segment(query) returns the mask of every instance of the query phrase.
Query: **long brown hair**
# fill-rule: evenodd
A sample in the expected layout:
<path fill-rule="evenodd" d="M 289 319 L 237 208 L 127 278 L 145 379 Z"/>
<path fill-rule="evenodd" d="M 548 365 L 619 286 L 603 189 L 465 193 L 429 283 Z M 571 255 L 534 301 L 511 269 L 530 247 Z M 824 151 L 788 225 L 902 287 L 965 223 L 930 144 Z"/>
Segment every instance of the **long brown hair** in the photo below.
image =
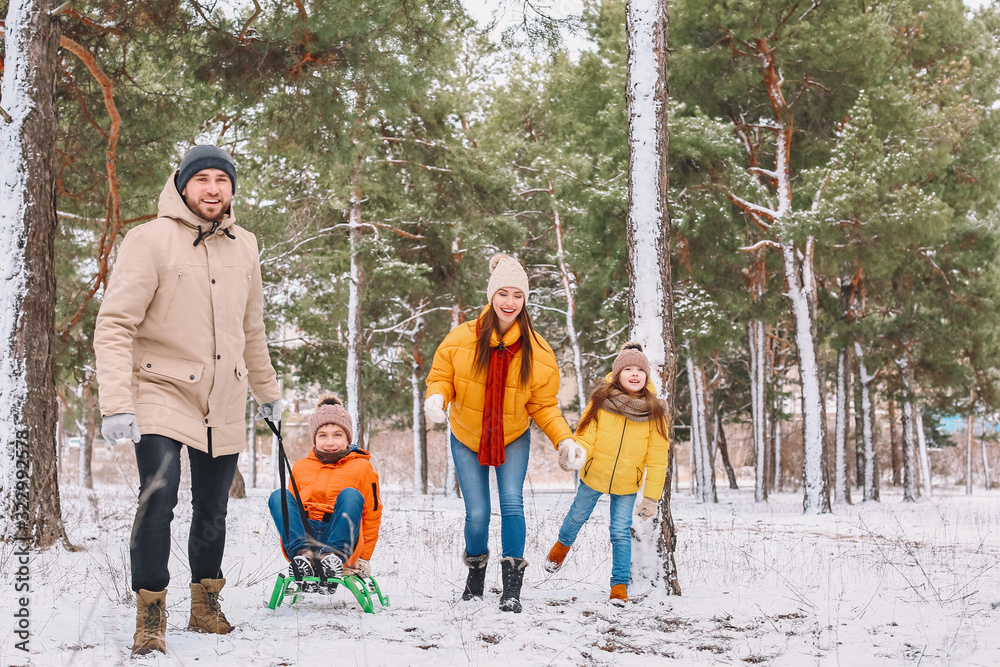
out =
<path fill-rule="evenodd" d="M 590 404 L 578 425 L 577 432 L 581 432 L 589 423 L 596 422 L 598 411 L 612 393 L 623 393 L 627 395 L 633 395 L 619 383 L 620 373 L 619 376 L 609 381 L 604 381 L 594 389 L 590 397 Z M 649 387 L 647 383 L 638 395 L 643 398 L 650 417 L 649 421 L 654 422 L 657 430 L 663 437 L 667 438 L 666 412 L 663 404 Z"/>
<path fill-rule="evenodd" d="M 479 318 L 476 325 L 477 335 L 475 357 L 475 368 L 478 373 L 488 373 L 491 337 L 495 330 L 499 340 L 504 340 L 498 326 L 498 319 L 491 303 L 489 307 Z M 534 330 L 526 303 L 519 313 L 516 320 L 520 329 L 521 355 L 519 383 L 525 387 L 530 382 L 533 352 L 531 339 L 537 336 Z"/>

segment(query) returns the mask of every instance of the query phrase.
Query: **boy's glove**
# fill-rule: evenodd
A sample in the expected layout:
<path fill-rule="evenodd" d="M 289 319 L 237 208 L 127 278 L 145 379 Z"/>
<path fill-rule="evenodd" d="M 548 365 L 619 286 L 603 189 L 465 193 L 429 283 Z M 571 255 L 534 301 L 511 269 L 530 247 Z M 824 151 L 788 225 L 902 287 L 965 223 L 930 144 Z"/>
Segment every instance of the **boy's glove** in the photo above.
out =
<path fill-rule="evenodd" d="M 447 419 L 447 415 L 444 409 L 444 396 L 440 394 L 434 394 L 426 399 L 424 406 L 425 414 L 429 420 L 435 423 L 442 423 Z"/>
<path fill-rule="evenodd" d="M 557 448 L 559 455 L 559 464 L 563 471 L 577 470 L 583 467 L 587 457 L 586 450 L 572 439 L 568 438 L 560 442 Z"/>
<path fill-rule="evenodd" d="M 656 515 L 658 507 L 658 501 L 656 501 L 647 497 L 644 497 L 638 507 L 636 514 L 644 521 L 650 519 Z"/>
<path fill-rule="evenodd" d="M 344 575 L 355 575 L 364 578 L 370 577 L 371 573 L 371 568 L 369 560 L 359 559 L 352 565 L 344 568 Z"/>
<path fill-rule="evenodd" d="M 258 412 L 255 418 L 256 420 L 267 419 L 275 423 L 281 422 L 282 410 L 282 401 L 280 398 L 271 402 L 260 404 Z"/>
<path fill-rule="evenodd" d="M 111 446 L 115 446 L 118 439 L 131 439 L 135 444 L 140 441 L 141 436 L 137 422 L 134 414 L 126 413 L 120 413 L 103 417 L 101 432 L 104 438 L 109 442 Z"/>

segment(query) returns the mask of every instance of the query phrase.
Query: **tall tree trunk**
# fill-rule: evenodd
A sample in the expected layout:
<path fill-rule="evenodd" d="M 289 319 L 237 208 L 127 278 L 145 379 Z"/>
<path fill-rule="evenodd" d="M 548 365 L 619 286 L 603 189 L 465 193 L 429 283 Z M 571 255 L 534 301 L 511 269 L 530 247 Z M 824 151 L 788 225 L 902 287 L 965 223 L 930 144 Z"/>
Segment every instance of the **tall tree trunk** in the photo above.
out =
<path fill-rule="evenodd" d="M 719 448 L 724 466 L 728 477 L 730 489 L 738 489 L 737 481 L 733 467 L 730 460 L 728 449 L 728 445 L 725 434 L 724 427 L 721 423 L 718 423 L 716 429 L 718 437 Z"/>
<path fill-rule="evenodd" d="M 972 476 L 973 468 L 972 464 L 973 458 L 974 426 L 975 398 L 974 388 L 970 395 L 970 404 L 967 428 L 966 467 L 966 495 L 972 495 L 973 491 Z"/>
<path fill-rule="evenodd" d="M 861 395 L 861 406 L 862 434 L 864 445 L 863 500 L 868 501 L 879 501 L 879 481 L 875 441 L 874 416 L 874 404 L 871 397 L 871 383 L 875 378 L 867 372 L 864 353 L 860 343 L 854 342 L 855 354 L 858 366 L 858 377 Z"/>
<path fill-rule="evenodd" d="M 452 241 L 452 255 L 456 266 L 455 277 L 452 289 L 454 301 L 452 305 L 451 330 L 456 328 L 464 321 L 463 312 L 459 299 L 461 292 L 458 279 L 459 273 L 457 269 L 463 257 L 460 240 L 457 238 Z M 446 422 L 446 439 L 445 443 L 446 455 L 445 487 L 444 491 L 446 497 L 460 497 L 461 493 L 457 478 L 457 473 L 455 468 L 451 446 L 450 414 Z"/>
<path fill-rule="evenodd" d="M 755 458 L 755 502 L 767 501 L 766 468 L 766 428 L 766 377 L 767 357 L 765 347 L 766 338 L 765 323 L 759 320 L 753 320 L 748 325 L 750 373 L 751 417 Z"/>
<path fill-rule="evenodd" d="M 922 410 L 917 408 L 915 417 L 916 423 L 918 450 L 921 467 L 921 478 L 923 486 L 923 495 L 927 498 L 931 498 L 932 480 L 932 473 L 930 465 L 925 434 L 922 419 Z"/>
<path fill-rule="evenodd" d="M 428 472 L 426 423 L 423 407 L 423 379 L 425 374 L 423 368 L 423 357 L 420 348 L 424 319 L 422 314 L 416 318 L 411 335 L 411 358 L 412 423 L 413 437 L 414 471 L 413 480 L 415 492 L 424 495 L 428 493 Z M 423 313 L 427 304 L 427 299 L 423 299 L 418 305 L 418 312 Z"/>
<path fill-rule="evenodd" d="M 896 427 L 896 416 L 895 401 L 890 398 L 888 404 L 889 434 L 890 432 L 890 449 L 892 472 L 892 484 L 898 487 L 901 483 L 901 461 L 899 453 L 899 439 Z"/>
<path fill-rule="evenodd" d="M 986 446 L 987 440 L 985 437 L 980 439 L 981 451 L 983 464 L 985 489 L 990 490 L 992 486 L 991 484 L 989 463 L 987 455 L 987 448 Z"/>
<path fill-rule="evenodd" d="M 581 345 L 575 325 L 575 305 L 576 279 L 566 263 L 563 239 L 562 219 L 557 204 L 553 183 L 549 179 L 548 188 L 551 202 L 557 245 L 557 258 L 564 295 L 567 305 L 565 321 L 567 334 L 572 352 L 577 388 L 577 396 L 581 418 L 587 404 L 587 390 Z"/>
<path fill-rule="evenodd" d="M 361 146 L 365 120 L 364 107 L 365 92 L 363 88 L 357 92 L 356 114 L 358 118 L 354 139 L 354 159 L 350 179 L 349 241 L 350 247 L 350 265 L 346 386 L 347 392 L 347 408 L 354 425 L 355 444 L 366 449 L 367 436 L 363 418 L 362 391 L 363 351 L 363 335 L 361 311 L 361 297 L 363 286 L 363 271 L 360 260 L 361 250 L 363 150 Z"/>
<path fill-rule="evenodd" d="M 93 489 L 92 462 L 93 443 L 99 432 L 96 423 L 98 408 L 94 395 L 94 383 L 93 376 L 88 373 L 83 381 L 81 390 L 85 429 L 79 446 L 78 483 L 82 488 Z"/>
<path fill-rule="evenodd" d="M 903 502 L 917 502 L 919 495 L 916 480 L 916 471 L 917 465 L 914 432 L 912 381 L 912 371 L 908 356 L 905 352 L 900 361 L 905 398 L 901 408 L 901 424 L 903 453 Z"/>
<path fill-rule="evenodd" d="M 626 7 L 627 55 L 628 59 L 626 97 L 628 121 L 629 172 L 627 237 L 629 252 L 630 300 L 630 327 L 632 338 L 642 342 L 652 370 L 652 379 L 668 404 L 668 415 L 673 418 L 676 353 L 674 338 L 668 195 L 667 67 L 668 21 L 667 0 L 630 0 Z M 676 534 L 670 511 L 670 484 L 668 478 L 660 504 L 660 513 L 653 521 L 653 528 L 661 529 L 654 553 L 646 547 L 652 541 L 639 536 L 636 550 L 637 574 L 656 587 L 662 582 L 667 593 L 681 594 L 675 558 Z M 652 556 L 658 557 L 657 573 L 642 565 L 655 560 Z M 641 528 L 634 533 L 638 536 L 647 531 Z"/>
<path fill-rule="evenodd" d="M 835 504 L 851 504 L 851 499 L 848 479 L 847 450 L 850 383 L 847 346 L 838 349 L 837 360 L 837 386 L 835 428 L 835 447 L 834 500 Z"/>
<path fill-rule="evenodd" d="M 704 448 L 701 441 L 703 431 L 700 426 L 702 419 L 700 414 L 701 404 L 698 397 L 699 393 L 697 383 L 697 370 L 690 353 L 690 344 L 685 342 L 685 347 L 688 352 L 686 363 L 686 368 L 688 380 L 688 388 L 690 396 L 690 444 L 691 450 L 690 461 L 692 492 L 700 502 L 704 502 L 702 491 L 702 470 L 705 464 L 702 459 Z"/>
<path fill-rule="evenodd" d="M 55 93 L 60 33 L 58 18 L 51 15 L 56 0 L 11 0 L 5 20 L 3 77 L 0 83 L 0 100 L 10 119 L 0 121 L 0 284 L 0 340 L 4 345 L 0 376 L 0 540 L 20 540 L 40 548 L 60 541 L 68 546 L 60 508 L 57 467 L 56 428 L 58 413 L 52 350 L 55 310 L 54 242 L 57 226 L 54 164 L 57 127 Z"/>
<path fill-rule="evenodd" d="M 862 405 L 862 390 L 861 381 L 855 383 L 854 392 L 855 440 L 855 485 L 858 490 L 864 490 L 865 451 L 864 428 L 863 416 L 864 412 Z M 856 366 L 860 365 L 859 359 L 855 359 Z M 860 379 L 860 369 L 857 374 Z"/>
<path fill-rule="evenodd" d="M 248 402 L 248 414 L 249 418 L 247 424 L 248 456 L 248 471 L 247 480 L 249 488 L 256 488 L 257 462 L 257 444 L 255 419 L 257 407 L 255 399 L 250 394 Z"/>
<path fill-rule="evenodd" d="M 782 423 L 780 419 L 775 419 L 772 428 L 774 444 L 773 443 L 774 457 L 774 463 L 773 482 L 775 491 L 781 491 L 783 482 L 782 473 Z"/>

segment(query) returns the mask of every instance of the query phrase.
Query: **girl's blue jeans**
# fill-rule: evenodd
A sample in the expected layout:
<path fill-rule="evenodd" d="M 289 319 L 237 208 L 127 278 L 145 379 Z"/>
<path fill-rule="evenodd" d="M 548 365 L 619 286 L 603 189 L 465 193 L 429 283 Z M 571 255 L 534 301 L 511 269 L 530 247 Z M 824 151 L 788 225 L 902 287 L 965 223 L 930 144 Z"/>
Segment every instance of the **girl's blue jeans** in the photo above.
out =
<path fill-rule="evenodd" d="M 281 489 L 275 490 L 269 498 L 268 505 L 286 554 L 291 560 L 300 549 L 311 548 L 317 551 L 331 550 L 346 561 L 355 549 L 360 531 L 361 519 L 365 501 L 361 492 L 353 488 L 345 488 L 337 496 L 332 514 L 325 520 L 308 519 L 313 537 L 323 546 L 310 545 L 295 498 L 290 490 L 285 491 L 288 504 L 289 527 L 287 533 L 284 530 L 281 506 Z"/>
<path fill-rule="evenodd" d="M 501 519 L 502 557 L 523 558 L 525 542 L 525 524 L 523 500 L 523 487 L 527 470 L 530 448 L 530 431 L 525 431 L 521 436 L 506 446 L 504 463 L 494 468 L 496 473 Z M 466 509 L 464 533 L 466 545 L 465 549 L 468 556 L 478 556 L 487 553 L 491 506 L 489 476 L 490 466 L 479 465 L 478 454 L 451 435 L 451 445 L 456 472 Z"/>
<path fill-rule="evenodd" d="M 610 581 L 611 586 L 630 583 L 631 550 L 631 531 L 632 513 L 637 493 L 626 495 L 608 494 L 610 498 L 610 537 L 612 545 L 612 572 Z M 558 541 L 566 546 L 572 546 L 582 526 L 589 518 L 603 493 L 594 490 L 585 484 L 580 482 L 575 498 L 558 534 Z"/>

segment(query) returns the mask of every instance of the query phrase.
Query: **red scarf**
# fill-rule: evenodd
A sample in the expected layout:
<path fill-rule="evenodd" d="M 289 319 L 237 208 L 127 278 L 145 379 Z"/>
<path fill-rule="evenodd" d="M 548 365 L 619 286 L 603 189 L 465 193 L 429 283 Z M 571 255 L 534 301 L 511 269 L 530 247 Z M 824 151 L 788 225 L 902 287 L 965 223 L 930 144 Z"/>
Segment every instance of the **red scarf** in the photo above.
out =
<path fill-rule="evenodd" d="M 504 424 L 503 426 L 505 386 L 511 360 L 520 349 L 522 340 L 518 339 L 512 346 L 504 347 L 502 341 L 498 347 L 491 349 L 485 391 L 485 401 L 478 455 L 479 464 L 487 466 L 500 466 L 505 460 Z"/>

